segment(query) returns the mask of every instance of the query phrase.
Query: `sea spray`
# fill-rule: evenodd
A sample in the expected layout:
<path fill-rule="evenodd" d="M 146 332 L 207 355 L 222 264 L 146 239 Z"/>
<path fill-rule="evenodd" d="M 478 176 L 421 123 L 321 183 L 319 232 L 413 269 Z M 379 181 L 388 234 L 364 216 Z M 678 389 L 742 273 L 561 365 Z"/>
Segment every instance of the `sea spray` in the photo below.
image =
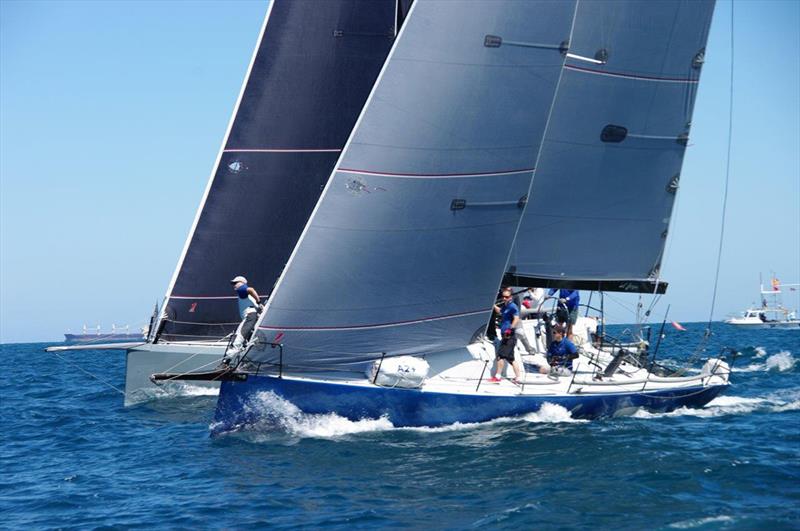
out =
<path fill-rule="evenodd" d="M 527 414 L 523 418 L 525 421 L 535 423 L 578 423 L 589 422 L 586 420 L 573 418 L 568 410 L 561 405 L 545 402 L 538 411 Z"/>
<path fill-rule="evenodd" d="M 789 351 L 782 351 L 768 357 L 765 364 L 765 369 L 771 371 L 786 372 L 792 370 L 796 363 L 796 361 Z"/>
<path fill-rule="evenodd" d="M 242 431 L 265 434 L 272 433 L 287 435 L 298 438 L 313 438 L 334 439 L 353 434 L 367 432 L 388 430 L 394 427 L 388 419 L 384 417 L 377 419 L 364 419 L 353 421 L 333 413 L 323 414 L 313 414 L 305 413 L 292 403 L 282 398 L 270 391 L 264 391 L 256 394 L 245 406 L 245 415 L 248 420 L 247 424 L 240 427 Z"/>

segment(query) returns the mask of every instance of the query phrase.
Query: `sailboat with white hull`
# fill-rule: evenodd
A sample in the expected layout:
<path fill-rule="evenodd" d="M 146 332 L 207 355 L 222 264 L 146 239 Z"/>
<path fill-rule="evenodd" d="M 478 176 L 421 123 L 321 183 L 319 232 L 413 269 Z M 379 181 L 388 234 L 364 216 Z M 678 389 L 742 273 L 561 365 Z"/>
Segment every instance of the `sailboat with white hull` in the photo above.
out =
<path fill-rule="evenodd" d="M 658 276 L 713 7 L 713 1 L 475 2 L 414 2 L 337 163 L 260 317 L 257 332 L 231 378 L 222 383 L 214 430 L 234 430 L 254 420 L 260 398 L 273 392 L 309 413 L 334 413 L 353 419 L 386 416 L 395 426 L 436 425 L 483 420 L 534 411 L 547 402 L 562 405 L 575 416 L 591 418 L 644 408 L 660 411 L 705 405 L 728 386 L 729 367 L 722 359 L 708 359 L 699 375 L 679 376 L 658 372 L 652 363 L 624 363 L 625 351 L 596 350 L 590 342 L 592 321 L 582 323 L 583 350 L 568 377 L 529 371 L 517 382 L 488 383 L 494 358 L 493 344 L 481 339 L 501 279 L 515 279 L 514 284 L 660 293 L 667 287 Z M 615 235 L 629 244 L 611 250 L 598 243 Z"/>

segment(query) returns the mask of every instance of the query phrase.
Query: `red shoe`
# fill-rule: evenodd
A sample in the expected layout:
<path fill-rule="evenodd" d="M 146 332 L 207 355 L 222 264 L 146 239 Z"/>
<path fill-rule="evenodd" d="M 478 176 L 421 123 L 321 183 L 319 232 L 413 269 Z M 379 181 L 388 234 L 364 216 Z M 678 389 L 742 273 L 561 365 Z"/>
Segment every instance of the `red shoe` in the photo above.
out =
<path fill-rule="evenodd" d="M 495 376 L 492 377 L 487 380 L 492 383 L 499 383 L 503 380 L 502 379 Z"/>

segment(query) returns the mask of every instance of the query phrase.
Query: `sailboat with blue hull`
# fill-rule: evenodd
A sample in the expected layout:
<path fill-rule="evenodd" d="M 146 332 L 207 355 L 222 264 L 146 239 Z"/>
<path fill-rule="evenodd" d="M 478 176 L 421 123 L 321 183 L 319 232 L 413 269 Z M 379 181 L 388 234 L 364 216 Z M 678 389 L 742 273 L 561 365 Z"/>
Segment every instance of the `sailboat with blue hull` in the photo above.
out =
<path fill-rule="evenodd" d="M 480 421 L 535 411 L 547 403 L 559 404 L 576 417 L 593 418 L 647 409 L 657 411 L 703 406 L 727 388 L 730 368 L 723 358 L 709 358 L 698 372 L 687 375 L 656 366 L 644 343 L 637 353 L 620 343 L 604 342 L 598 318 L 579 317 L 571 328 L 578 352 L 565 371 L 546 371 L 547 334 L 541 334 L 542 311 L 520 325 L 533 346 L 515 351 L 522 372 L 510 381 L 495 368 L 495 345 L 483 335 L 500 284 L 660 293 L 666 288 L 660 269 L 713 8 L 713 1 L 492 1 L 413 1 L 375 83 L 257 323 L 257 332 L 230 369 L 238 376 L 222 382 L 213 431 L 237 430 L 258 419 L 260 401 L 276 395 L 311 413 L 335 413 L 351 419 L 386 417 L 397 427 Z M 270 235 L 254 235 L 252 245 L 268 245 Z"/>
<path fill-rule="evenodd" d="M 223 383 L 213 425 L 214 434 L 234 431 L 258 422 L 260 414 L 257 404 L 248 405 L 258 393 L 272 393 L 289 401 L 307 414 L 335 414 L 354 421 L 367 418 L 387 418 L 396 426 L 439 426 L 457 423 L 474 423 L 538 411 L 545 403 L 558 405 L 568 410 L 573 418 L 590 419 L 614 416 L 642 409 L 655 412 L 669 412 L 681 408 L 701 408 L 719 395 L 728 385 L 699 385 L 692 387 L 642 393 L 615 393 L 592 395 L 541 396 L 518 394 L 499 396 L 488 394 L 455 394 L 451 392 L 442 392 L 354 385 L 301 379 L 291 379 L 268 376 L 249 375 L 244 382 Z"/>

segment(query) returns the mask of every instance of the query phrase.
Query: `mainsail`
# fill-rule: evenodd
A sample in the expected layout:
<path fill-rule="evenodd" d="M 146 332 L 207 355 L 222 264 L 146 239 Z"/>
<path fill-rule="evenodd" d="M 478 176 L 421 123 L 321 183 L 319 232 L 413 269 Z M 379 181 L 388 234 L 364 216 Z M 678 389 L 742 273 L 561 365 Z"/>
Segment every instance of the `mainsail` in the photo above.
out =
<path fill-rule="evenodd" d="M 669 0 L 644 2 L 639 0 L 595 0 L 579 3 L 570 51 L 536 172 L 531 195 L 509 263 L 507 280 L 510 284 L 620 291 L 663 291 L 666 285 L 658 279 L 691 122 L 691 118 L 713 9 L 714 0 Z"/>
<path fill-rule="evenodd" d="M 232 331 L 238 323 L 237 301 L 227 280 L 243 274 L 263 293 L 269 293 L 287 261 L 338 158 L 391 47 L 401 18 L 395 0 L 273 0 L 233 117 L 192 230 L 168 291 L 160 338 L 179 341 L 218 338 Z"/>
<path fill-rule="evenodd" d="M 455 1 L 414 3 L 367 104 L 259 324 L 260 337 L 283 344 L 283 363 L 295 369 L 312 364 L 316 367 L 355 364 L 383 355 L 414 354 L 463 347 L 477 330 L 484 327 L 518 227 L 565 58 L 576 2 L 498 0 L 490 2 Z M 250 352 L 253 361 L 277 360 L 277 348 Z M 256 245 L 269 243 L 268 238 L 258 235 Z"/>

